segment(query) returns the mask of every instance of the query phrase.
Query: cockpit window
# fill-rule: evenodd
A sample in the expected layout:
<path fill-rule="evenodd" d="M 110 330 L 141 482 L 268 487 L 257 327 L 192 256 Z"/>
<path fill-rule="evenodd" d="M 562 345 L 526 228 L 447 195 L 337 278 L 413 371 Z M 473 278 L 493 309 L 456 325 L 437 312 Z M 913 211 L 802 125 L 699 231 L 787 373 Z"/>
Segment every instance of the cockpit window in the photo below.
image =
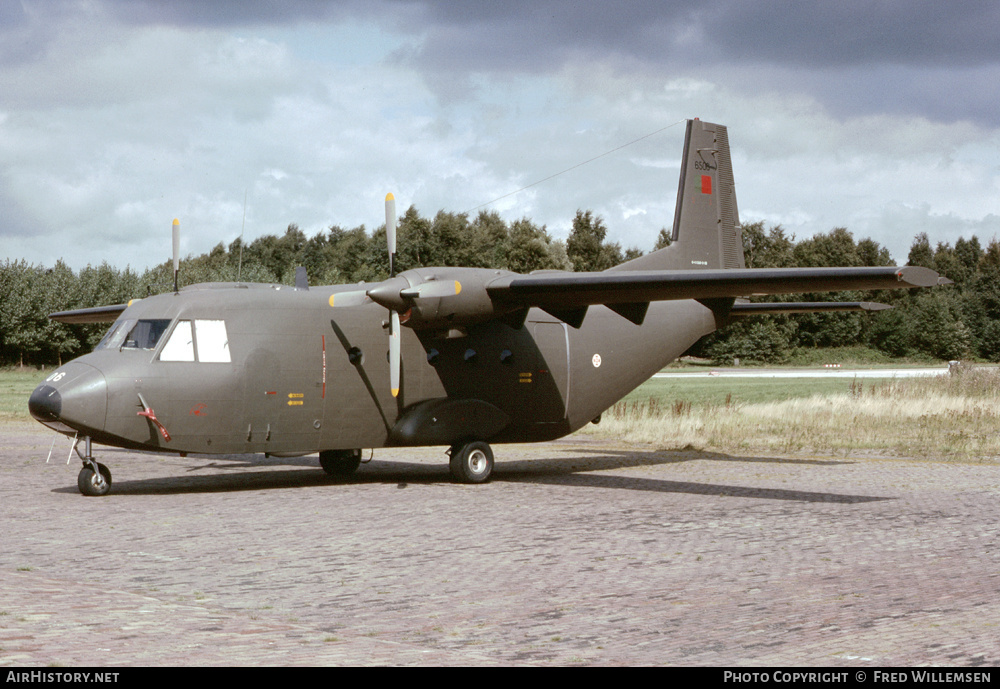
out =
<path fill-rule="evenodd" d="M 171 322 L 170 319 L 123 319 L 114 323 L 99 343 L 95 349 L 129 349 L 150 350 L 154 349 Z"/>
<path fill-rule="evenodd" d="M 134 349 L 151 350 L 155 348 L 160 338 L 170 325 L 171 319 L 141 319 L 131 328 L 122 345 L 122 349 Z"/>
<path fill-rule="evenodd" d="M 115 322 L 107 332 L 95 348 L 95 350 L 117 348 L 121 347 L 125 339 L 125 337 L 136 323 L 136 319 L 123 319 Z"/>

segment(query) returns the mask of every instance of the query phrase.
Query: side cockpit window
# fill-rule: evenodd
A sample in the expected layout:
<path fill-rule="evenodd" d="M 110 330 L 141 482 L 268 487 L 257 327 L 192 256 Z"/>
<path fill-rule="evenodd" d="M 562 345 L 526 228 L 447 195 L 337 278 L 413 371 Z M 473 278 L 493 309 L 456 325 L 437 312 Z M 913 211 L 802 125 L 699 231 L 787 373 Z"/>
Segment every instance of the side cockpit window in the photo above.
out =
<path fill-rule="evenodd" d="M 224 320 L 180 320 L 164 345 L 159 357 L 160 361 L 195 361 L 213 363 L 230 363 L 231 359 L 226 328 Z"/>
<path fill-rule="evenodd" d="M 171 319 L 139 319 L 129 332 L 122 346 L 123 349 L 130 349 L 153 350 L 171 323 Z"/>
<path fill-rule="evenodd" d="M 146 350 L 154 350 L 171 323 L 171 319 L 123 319 L 116 322 L 104 336 L 95 349 Z"/>
<path fill-rule="evenodd" d="M 126 336 L 136 323 L 136 319 L 123 319 L 115 322 L 107 332 L 95 348 L 95 350 L 120 348 L 124 342 Z"/>

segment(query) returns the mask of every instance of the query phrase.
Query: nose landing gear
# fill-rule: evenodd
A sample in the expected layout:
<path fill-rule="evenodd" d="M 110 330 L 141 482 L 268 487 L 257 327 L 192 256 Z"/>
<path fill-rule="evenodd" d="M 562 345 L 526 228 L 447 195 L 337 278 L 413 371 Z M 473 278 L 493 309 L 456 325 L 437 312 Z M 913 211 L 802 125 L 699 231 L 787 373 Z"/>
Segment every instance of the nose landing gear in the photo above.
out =
<path fill-rule="evenodd" d="M 111 473 L 107 466 L 94 460 L 92 453 L 91 438 L 87 435 L 84 439 L 85 455 L 81 455 L 77 445 L 77 452 L 83 462 L 83 466 L 78 476 L 78 488 L 84 496 L 102 496 L 109 492 L 112 481 Z"/>

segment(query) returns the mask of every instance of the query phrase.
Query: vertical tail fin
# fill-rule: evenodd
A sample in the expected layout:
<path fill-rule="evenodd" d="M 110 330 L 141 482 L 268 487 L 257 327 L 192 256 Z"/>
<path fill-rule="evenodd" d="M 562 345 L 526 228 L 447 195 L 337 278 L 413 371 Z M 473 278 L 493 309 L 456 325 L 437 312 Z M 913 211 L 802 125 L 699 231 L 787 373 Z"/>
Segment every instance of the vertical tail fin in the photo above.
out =
<path fill-rule="evenodd" d="M 674 218 L 672 241 L 670 246 L 618 266 L 612 270 L 703 269 L 743 268 L 745 266 L 727 130 L 725 126 L 696 120 L 688 120 Z"/>

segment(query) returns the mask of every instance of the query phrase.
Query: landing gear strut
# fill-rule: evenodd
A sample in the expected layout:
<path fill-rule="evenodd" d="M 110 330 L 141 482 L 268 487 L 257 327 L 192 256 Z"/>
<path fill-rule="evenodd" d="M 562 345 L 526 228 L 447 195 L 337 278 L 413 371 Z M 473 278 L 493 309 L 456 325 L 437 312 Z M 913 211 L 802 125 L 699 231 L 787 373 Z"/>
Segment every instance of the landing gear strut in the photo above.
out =
<path fill-rule="evenodd" d="M 320 464 L 324 471 L 329 475 L 337 477 L 344 477 L 352 475 L 358 468 L 361 462 L 361 449 L 355 449 L 353 450 L 334 450 L 320 451 L 319 456 Z"/>
<path fill-rule="evenodd" d="M 490 478 L 494 464 L 494 456 L 488 443 L 480 441 L 472 441 L 461 444 L 457 444 L 451 448 L 449 465 L 451 474 L 455 480 L 461 483 L 483 483 Z"/>
<path fill-rule="evenodd" d="M 91 438 L 87 435 L 84 439 L 85 449 L 85 455 L 81 455 L 83 466 L 78 476 L 78 488 L 84 496 L 102 496 L 109 492 L 112 481 L 111 473 L 107 466 L 95 461 L 92 454 Z M 77 453 L 80 454 L 77 446 Z"/>

